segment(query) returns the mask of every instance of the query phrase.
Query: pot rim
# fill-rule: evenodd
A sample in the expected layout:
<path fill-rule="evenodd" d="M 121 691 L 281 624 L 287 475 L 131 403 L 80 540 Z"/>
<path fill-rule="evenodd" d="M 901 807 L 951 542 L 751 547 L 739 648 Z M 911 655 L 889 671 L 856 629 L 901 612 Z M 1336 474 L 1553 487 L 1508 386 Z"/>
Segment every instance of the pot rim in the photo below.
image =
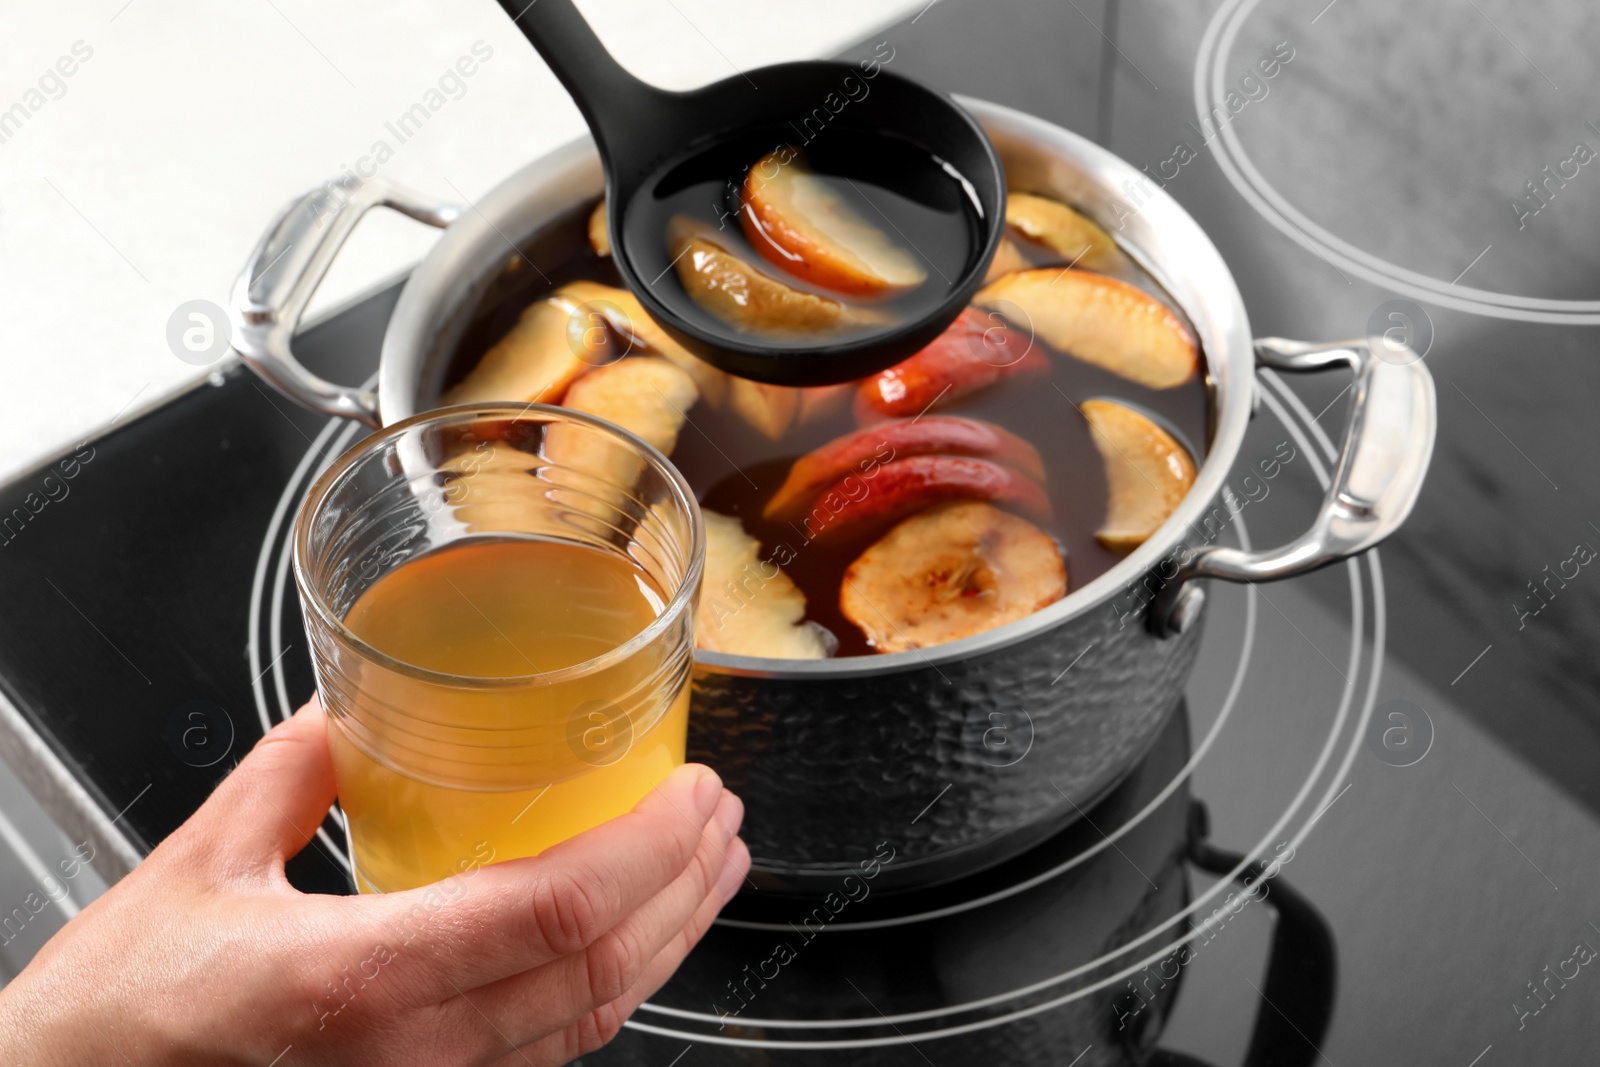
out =
<path fill-rule="evenodd" d="M 1203 352 L 1214 420 L 1210 446 L 1191 489 L 1167 521 L 1142 545 L 1104 573 L 1052 605 L 1021 620 L 930 649 L 823 660 L 784 660 L 695 651 L 696 668 L 710 673 L 783 679 L 840 679 L 882 675 L 939 666 L 1002 651 L 1097 609 L 1132 587 L 1167 559 L 1220 493 L 1241 447 L 1253 406 L 1255 355 L 1242 297 L 1219 251 L 1194 219 L 1170 195 L 1126 161 L 1078 134 L 1024 112 L 969 97 L 954 98 L 977 118 L 1005 158 L 1007 141 L 1035 149 L 1070 168 L 1087 193 L 1073 204 L 1105 228 L 1123 234 L 1120 244 L 1165 290 L 1193 324 Z M 489 237 L 510 244 L 493 219 L 521 203 L 560 169 L 576 167 L 597 156 L 592 138 L 587 133 L 515 171 L 448 229 L 407 280 L 385 333 L 380 362 L 380 401 L 403 398 L 395 408 L 383 402 L 384 424 L 412 415 L 418 381 L 400 381 L 399 368 L 420 369 L 439 301 L 463 266 L 461 253 Z"/>

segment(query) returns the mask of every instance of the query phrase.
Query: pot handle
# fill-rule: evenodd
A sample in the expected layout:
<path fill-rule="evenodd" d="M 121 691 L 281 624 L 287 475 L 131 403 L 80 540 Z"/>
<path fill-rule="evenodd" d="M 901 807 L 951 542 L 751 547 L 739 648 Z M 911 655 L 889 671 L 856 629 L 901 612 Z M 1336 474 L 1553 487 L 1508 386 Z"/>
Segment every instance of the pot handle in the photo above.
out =
<path fill-rule="evenodd" d="M 1215 545 L 1186 550 L 1172 561 L 1177 569 L 1157 593 L 1150 616 L 1151 627 L 1160 635 L 1180 631 L 1198 607 L 1202 590 L 1188 583 L 1199 576 L 1249 583 L 1297 576 L 1353 556 L 1381 542 L 1405 522 L 1420 492 L 1433 450 L 1436 426 L 1436 401 L 1432 377 L 1417 355 L 1392 343 L 1382 357 L 1374 353 L 1366 340 L 1319 344 L 1268 337 L 1255 342 L 1257 364 L 1278 370 L 1304 372 L 1346 364 L 1354 373 L 1351 406 L 1343 443 L 1329 490 L 1311 527 L 1295 541 L 1276 548 L 1250 551 Z"/>
<path fill-rule="evenodd" d="M 250 256 L 233 289 L 229 310 L 235 352 L 267 383 L 308 408 L 329 415 L 356 419 L 374 428 L 381 426 L 376 392 L 329 382 L 304 367 L 292 353 L 291 342 L 308 302 L 360 218 L 373 206 L 389 207 L 423 223 L 443 229 L 462 214 L 458 207 L 433 201 L 382 178 L 365 179 L 341 178 L 314 188 L 288 204 L 272 222 Z"/>

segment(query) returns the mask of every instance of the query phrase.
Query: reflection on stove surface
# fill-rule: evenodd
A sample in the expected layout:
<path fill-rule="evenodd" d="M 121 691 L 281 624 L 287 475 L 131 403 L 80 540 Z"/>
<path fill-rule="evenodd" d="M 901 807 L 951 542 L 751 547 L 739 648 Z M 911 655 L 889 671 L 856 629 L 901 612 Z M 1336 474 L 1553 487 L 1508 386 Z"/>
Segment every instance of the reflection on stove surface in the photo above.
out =
<path fill-rule="evenodd" d="M 584 1059 L 598 1065 L 664 1064 L 693 1040 L 697 1064 L 865 1064 L 974 1063 L 1111 1065 L 1149 1062 L 1182 983 L 1185 967 L 1245 907 L 1262 900 L 1279 912 L 1278 945 L 1268 972 L 1268 997 L 1285 1005 L 1306 1038 L 1283 1026 L 1254 1038 L 1267 1063 L 1310 1062 L 1332 1006 L 1332 938 L 1314 909 L 1276 877 L 1282 865 L 1249 867 L 1248 885 L 1201 918 L 1183 914 L 1191 899 L 1188 865 L 1225 875 L 1241 859 L 1207 845 L 1204 807 L 1191 800 L 1183 772 L 1191 750 L 1187 710 L 1173 717 L 1150 754 L 1123 783 L 1079 821 L 1018 858 L 971 878 L 922 891 L 890 895 L 872 892 L 873 863 L 819 899 L 780 898 L 747 891 L 734 901 L 687 962 L 611 1047 Z"/>

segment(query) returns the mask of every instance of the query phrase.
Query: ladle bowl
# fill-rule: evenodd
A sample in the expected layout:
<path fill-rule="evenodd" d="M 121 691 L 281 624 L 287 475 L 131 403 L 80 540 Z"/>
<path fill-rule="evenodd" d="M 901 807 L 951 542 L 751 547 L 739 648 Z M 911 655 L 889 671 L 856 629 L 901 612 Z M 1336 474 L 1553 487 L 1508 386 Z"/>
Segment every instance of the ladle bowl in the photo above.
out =
<path fill-rule="evenodd" d="M 932 341 L 956 318 L 977 291 L 1003 234 L 1006 181 L 999 157 L 979 123 L 949 98 L 868 60 L 855 64 L 832 61 L 793 62 L 756 69 L 686 92 L 665 91 L 635 78 L 610 55 L 571 0 L 499 0 L 575 100 L 593 134 L 605 171 L 610 246 L 621 277 L 652 318 L 695 355 L 727 372 L 758 381 L 791 386 L 832 384 L 862 378 L 899 362 Z M 626 239 L 628 207 L 663 167 L 759 129 L 791 129 L 798 148 L 841 128 L 909 141 L 958 175 L 982 229 L 960 277 L 952 280 L 942 299 L 916 315 L 880 329 L 838 337 L 825 334 L 812 343 L 712 330 L 683 309 L 688 297 L 662 281 L 660 270 L 642 270 Z"/>

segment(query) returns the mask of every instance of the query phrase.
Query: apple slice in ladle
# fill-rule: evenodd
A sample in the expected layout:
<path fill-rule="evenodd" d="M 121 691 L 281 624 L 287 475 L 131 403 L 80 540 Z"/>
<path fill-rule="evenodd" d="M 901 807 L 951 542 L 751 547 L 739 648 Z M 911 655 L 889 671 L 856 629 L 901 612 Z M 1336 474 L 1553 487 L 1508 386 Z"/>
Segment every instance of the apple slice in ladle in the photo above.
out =
<path fill-rule="evenodd" d="M 750 244 L 772 263 L 815 285 L 849 294 L 871 297 L 919 286 L 929 275 L 911 252 L 891 241 L 881 227 L 867 221 L 831 186 L 811 170 L 798 150 L 791 146 L 771 152 L 752 165 L 744 183 L 741 223 Z"/>
<path fill-rule="evenodd" d="M 854 308 L 834 299 L 794 288 L 772 277 L 730 251 L 690 219 L 681 216 L 672 220 L 667 237 L 677 274 L 685 292 L 698 305 L 738 331 L 773 338 L 802 339 L 808 335 L 845 328 L 876 326 L 894 319 L 874 309 Z"/>

